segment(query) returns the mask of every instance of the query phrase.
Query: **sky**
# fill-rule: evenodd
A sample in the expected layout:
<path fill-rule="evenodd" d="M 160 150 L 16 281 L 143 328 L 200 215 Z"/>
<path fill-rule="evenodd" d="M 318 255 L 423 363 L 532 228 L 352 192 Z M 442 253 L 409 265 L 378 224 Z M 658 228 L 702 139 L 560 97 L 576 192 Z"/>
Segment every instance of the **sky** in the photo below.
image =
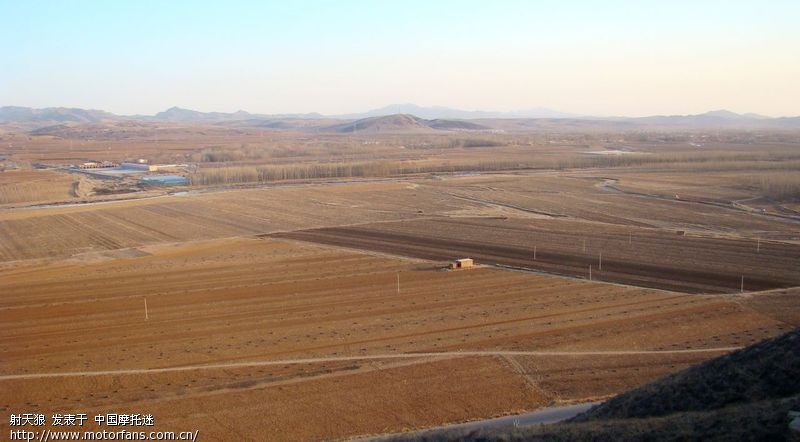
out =
<path fill-rule="evenodd" d="M 176 106 L 205 111 L 275 113 L 319 112 L 325 114 L 360 112 L 394 103 L 445 106 L 468 110 L 509 111 L 544 107 L 577 114 L 632 116 L 699 113 L 719 109 L 776 116 L 800 114 L 800 0 L 769 0 L 559 1 L 538 0 L 270 1 L 170 1 L 0 0 L 0 104 L 36 107 L 62 106 L 101 109 L 120 114 L 151 114 Z"/>

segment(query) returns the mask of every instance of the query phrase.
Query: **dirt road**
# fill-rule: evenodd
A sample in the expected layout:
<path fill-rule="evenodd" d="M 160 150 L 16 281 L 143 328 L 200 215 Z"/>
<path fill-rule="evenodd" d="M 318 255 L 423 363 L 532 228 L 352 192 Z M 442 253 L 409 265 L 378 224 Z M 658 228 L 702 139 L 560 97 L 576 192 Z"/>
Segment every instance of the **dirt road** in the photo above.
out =
<path fill-rule="evenodd" d="M 146 369 L 114 370 L 53 373 L 35 373 L 0 376 L 0 381 L 7 380 L 72 377 L 83 376 L 128 375 L 135 375 L 187 371 L 233 368 L 258 367 L 262 366 L 352 361 L 421 358 L 434 358 L 496 356 L 606 356 L 633 355 L 707 353 L 737 351 L 740 347 L 720 347 L 714 348 L 670 350 L 631 351 L 577 351 L 573 352 L 557 351 L 473 351 L 385 354 L 357 356 L 328 357 L 261 361 L 186 366 Z"/>
<path fill-rule="evenodd" d="M 374 437 L 369 437 L 355 440 L 365 442 L 370 441 L 375 442 L 391 440 L 396 436 L 401 435 L 410 438 L 425 436 L 430 437 L 439 432 L 446 431 L 474 430 L 492 428 L 503 428 L 553 423 L 562 421 L 573 417 L 588 410 L 601 402 L 584 403 L 564 406 L 550 407 L 528 413 L 470 422 L 443 426 L 406 433 L 398 433 Z"/>

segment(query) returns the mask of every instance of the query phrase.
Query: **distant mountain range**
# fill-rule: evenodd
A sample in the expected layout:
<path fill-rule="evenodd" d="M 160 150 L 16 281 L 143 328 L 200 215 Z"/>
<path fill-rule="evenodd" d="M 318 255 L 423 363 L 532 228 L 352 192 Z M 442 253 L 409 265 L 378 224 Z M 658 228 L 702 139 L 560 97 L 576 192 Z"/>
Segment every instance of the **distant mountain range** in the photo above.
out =
<path fill-rule="evenodd" d="M 545 108 L 536 108 L 527 110 L 510 112 L 472 111 L 461 110 L 440 106 L 425 107 L 412 104 L 394 104 L 381 108 L 372 110 L 362 113 L 338 115 L 337 118 L 348 119 L 357 119 L 398 114 L 408 114 L 427 119 L 477 119 L 500 118 L 574 118 L 578 115 L 565 113 Z"/>
<path fill-rule="evenodd" d="M 207 121 L 214 122 L 221 121 L 258 120 L 291 118 L 304 119 L 315 119 L 324 118 L 324 116 L 316 113 L 300 114 L 278 114 L 274 115 L 258 114 L 254 114 L 241 110 L 233 113 L 211 112 L 202 112 L 176 107 L 172 107 L 151 117 L 145 116 L 138 116 L 139 118 L 147 120 L 178 122 L 198 122 Z"/>
<path fill-rule="evenodd" d="M 717 129 L 800 129 L 800 117 L 773 118 L 752 113 L 740 114 L 724 110 L 718 110 L 696 115 L 680 115 L 637 117 L 613 117 L 579 116 L 542 108 L 513 112 L 466 111 L 439 106 L 425 107 L 410 104 L 396 104 L 362 113 L 326 116 L 317 113 L 297 114 L 254 114 L 241 110 L 233 113 L 205 112 L 173 107 L 151 116 L 145 115 L 122 116 L 103 111 L 61 107 L 37 109 L 13 106 L 0 107 L 0 124 L 17 123 L 39 128 L 54 125 L 72 123 L 99 123 L 107 121 L 132 121 L 219 124 L 240 127 L 256 127 L 278 130 L 308 130 L 328 132 L 363 132 L 434 130 L 546 130 L 562 128 L 571 129 L 606 129 L 620 130 L 641 128 L 686 129 L 712 128 Z"/>
<path fill-rule="evenodd" d="M 395 104 L 361 113 L 324 116 L 318 113 L 292 114 L 254 114 L 241 110 L 232 113 L 214 112 L 203 112 L 177 107 L 173 107 L 153 115 L 117 115 L 104 111 L 62 107 L 37 109 L 13 106 L 0 107 L 0 123 L 13 122 L 51 121 L 58 122 L 96 122 L 107 120 L 127 119 L 178 122 L 211 122 L 262 119 L 320 119 L 327 118 L 345 120 L 353 120 L 400 114 L 406 114 L 425 119 L 453 119 L 520 118 L 574 118 L 579 116 L 542 108 L 511 112 L 467 111 L 438 106 L 424 107 L 413 104 Z"/>
<path fill-rule="evenodd" d="M 118 119 L 118 115 L 99 110 L 87 110 L 76 108 L 68 108 L 60 107 L 37 109 L 13 106 L 0 107 L 0 123 L 48 122 L 96 122 L 104 120 Z"/>

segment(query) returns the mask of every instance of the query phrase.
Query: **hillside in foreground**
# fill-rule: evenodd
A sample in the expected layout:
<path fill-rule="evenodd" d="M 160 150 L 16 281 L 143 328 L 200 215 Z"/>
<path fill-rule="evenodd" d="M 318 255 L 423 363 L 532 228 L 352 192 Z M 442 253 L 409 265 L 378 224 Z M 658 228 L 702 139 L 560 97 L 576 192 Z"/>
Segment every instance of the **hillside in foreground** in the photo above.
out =
<path fill-rule="evenodd" d="M 431 432 L 411 437 L 400 437 L 395 440 L 423 440 L 427 441 L 460 440 L 480 441 L 489 440 L 515 441 L 530 440 L 556 441 L 579 440 L 609 441 L 616 440 L 800 440 L 800 436 L 789 429 L 789 410 L 800 410 L 800 329 L 701 364 L 613 398 L 562 424 L 533 426 L 508 429 L 463 430 Z"/>

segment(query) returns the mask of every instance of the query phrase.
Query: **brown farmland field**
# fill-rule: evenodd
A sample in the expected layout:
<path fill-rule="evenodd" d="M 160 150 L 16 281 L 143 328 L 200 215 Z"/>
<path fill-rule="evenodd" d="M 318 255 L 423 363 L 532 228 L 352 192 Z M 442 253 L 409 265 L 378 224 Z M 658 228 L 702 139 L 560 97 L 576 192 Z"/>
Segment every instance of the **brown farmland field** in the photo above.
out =
<path fill-rule="evenodd" d="M 504 265 L 589 279 L 589 266 L 593 267 L 591 278 L 597 280 L 690 292 L 735 292 L 745 288 L 749 291 L 788 287 L 800 285 L 800 247 L 794 244 L 768 243 L 758 246 L 751 240 L 684 236 L 669 232 L 635 229 L 595 229 L 588 231 L 568 221 L 520 221 L 462 218 L 458 219 L 411 221 L 319 229 L 276 234 L 276 236 L 441 261 L 454 256 L 473 257 L 478 263 Z"/>
<path fill-rule="evenodd" d="M 789 243 L 800 241 L 800 224 L 796 221 L 729 208 L 689 202 L 649 199 L 604 191 L 597 186 L 600 180 L 545 173 L 535 175 L 472 177 L 445 179 L 391 180 L 376 182 L 284 185 L 257 189 L 195 192 L 185 196 L 173 196 L 45 209 L 31 208 L 0 212 L 0 261 L 52 257 L 66 257 L 81 253 L 105 251 L 150 244 L 291 231 L 310 228 L 347 226 L 387 221 L 428 219 L 436 220 L 469 217 L 553 221 L 547 225 L 562 226 L 559 221 L 573 221 L 564 227 L 566 234 L 576 228 L 587 233 L 623 226 L 633 233 L 659 231 L 668 236 L 679 230 L 695 236 L 760 239 Z M 621 235 L 630 231 L 617 229 Z"/>
<path fill-rule="evenodd" d="M 58 201 L 70 200 L 78 196 L 81 190 L 79 186 L 81 181 L 79 177 L 67 174 L 45 170 L 16 170 L 0 172 L 0 206 L 19 203 Z"/>
<path fill-rule="evenodd" d="M 720 353 L 721 349 L 745 345 L 797 325 L 768 311 L 733 298 L 693 295 L 484 268 L 458 272 L 440 271 L 436 262 L 392 258 L 282 240 L 243 238 L 140 247 L 113 257 L 17 265 L 1 270 L 0 385 L 4 390 L 2 411 L 29 409 L 48 413 L 153 412 L 161 429 L 198 429 L 205 437 L 256 439 L 266 434 L 277 440 L 333 438 L 394 431 L 534 409 L 545 405 L 604 397 Z M 256 425 L 226 425 L 222 422 L 245 422 L 260 416 Z M 681 350 L 706 348 L 706 353 L 685 353 Z M 635 352 L 627 357 L 614 351 Z M 149 308 L 145 321 L 144 298 Z"/>
<path fill-rule="evenodd" d="M 665 141 L 662 134 L 524 133 L 319 134 L 214 125 L 122 121 L 54 126 L 30 136 L 16 130 L 3 134 L 0 198 L 0 411 L 10 413 L 152 413 L 159 431 L 200 431 L 200 440 L 330 440 L 401 431 L 531 411 L 554 405 L 600 400 L 716 356 L 800 326 L 800 226 L 793 174 L 800 157 L 789 135 L 723 133 L 700 150 L 688 143 L 696 134 L 677 135 Z M 129 184 L 64 173 L 64 165 L 90 160 L 133 161 L 140 158 L 163 163 L 190 163 L 191 186 L 125 191 Z M 476 269 L 443 271 L 452 259 L 474 257 Z M 591 154 L 619 144 L 631 151 L 617 156 Z"/>

